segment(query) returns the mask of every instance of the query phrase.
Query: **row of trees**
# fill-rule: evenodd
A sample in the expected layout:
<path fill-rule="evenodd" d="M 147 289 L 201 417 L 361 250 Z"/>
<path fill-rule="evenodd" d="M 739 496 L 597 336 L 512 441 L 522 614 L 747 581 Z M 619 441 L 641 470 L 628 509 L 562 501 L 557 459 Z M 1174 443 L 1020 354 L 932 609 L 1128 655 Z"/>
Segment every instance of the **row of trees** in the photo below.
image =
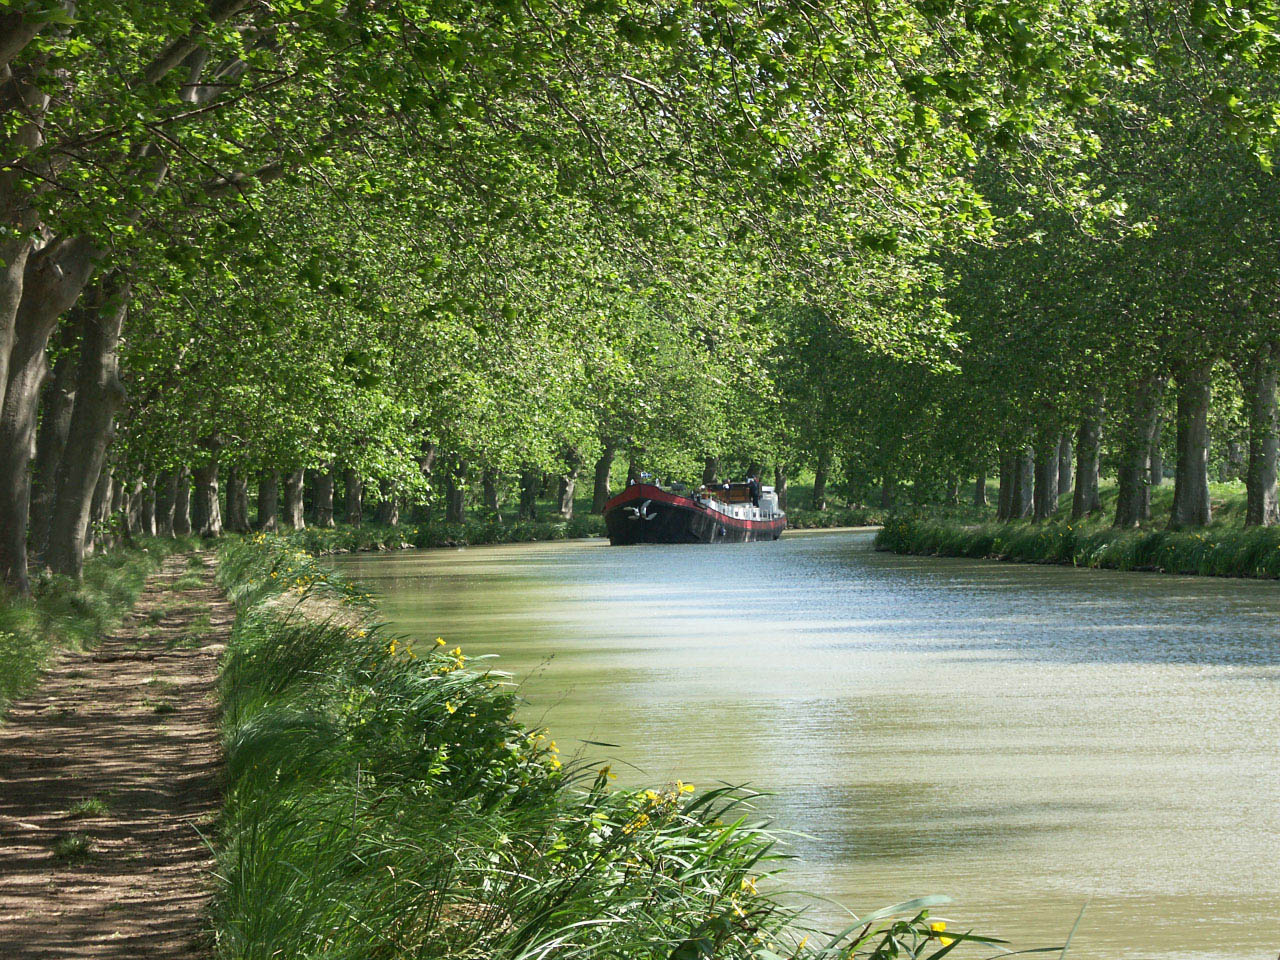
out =
<path fill-rule="evenodd" d="M 854 4 L 499 0 L 374 0 L 370 2 L 19 0 L 0 16 L 0 580 L 23 592 L 33 563 L 76 576 L 98 520 L 123 512 L 184 516 L 201 532 L 246 525 L 250 483 L 268 520 L 274 503 L 292 520 L 309 470 L 321 518 L 339 486 L 346 501 L 438 498 L 455 517 L 471 485 L 492 505 L 506 481 L 529 493 L 544 474 L 606 482 L 614 456 L 639 469 L 692 478 L 734 458 L 814 470 L 822 483 L 841 463 L 849 493 L 876 476 L 891 499 L 899 481 L 984 467 L 997 451 L 1043 450 L 1101 394 L 1113 416 L 1156 400 L 1156 386 L 1171 376 L 1194 433 L 1217 352 L 1199 357 L 1196 324 L 1229 314 L 1243 330 L 1265 306 L 1270 266 L 1262 254 L 1226 267 L 1213 234 L 1233 204 L 1255 213 L 1269 191 L 1276 25 L 1249 4 L 1058 3 L 1050 0 Z M 1211 214 L 1189 180 L 1166 175 L 1190 145 L 1201 185 L 1231 173 Z"/>

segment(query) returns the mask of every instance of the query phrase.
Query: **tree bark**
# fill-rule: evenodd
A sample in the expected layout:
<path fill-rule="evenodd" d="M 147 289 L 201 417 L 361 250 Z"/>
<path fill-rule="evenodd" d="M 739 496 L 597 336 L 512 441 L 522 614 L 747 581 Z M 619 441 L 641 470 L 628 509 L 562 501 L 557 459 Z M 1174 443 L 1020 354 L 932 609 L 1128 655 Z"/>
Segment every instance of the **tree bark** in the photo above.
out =
<path fill-rule="evenodd" d="M 568 521 L 572 519 L 574 511 L 574 497 L 576 490 L 577 479 L 581 468 L 582 458 L 577 450 L 571 448 L 565 451 L 565 460 L 566 470 L 559 475 L 557 489 L 558 514 L 561 520 Z"/>
<path fill-rule="evenodd" d="M 143 510 L 146 485 L 144 480 L 140 478 L 133 481 L 128 488 L 128 504 L 126 512 L 126 531 L 131 538 L 145 534 L 143 523 Z"/>
<path fill-rule="evenodd" d="M 951 474 L 947 481 L 947 487 L 946 498 L 948 505 L 957 506 L 960 501 L 960 489 L 961 481 L 959 475 Z"/>
<path fill-rule="evenodd" d="M 811 507 L 815 510 L 825 510 L 827 506 L 827 500 L 826 489 L 831 457 L 831 449 L 829 444 L 825 444 L 820 447 L 816 464 Z"/>
<path fill-rule="evenodd" d="M 189 467 L 183 465 L 178 472 L 176 480 L 176 490 L 174 514 L 174 534 L 179 537 L 188 536 L 192 533 L 191 506 L 191 495 L 192 489 L 191 472 Z"/>
<path fill-rule="evenodd" d="M 192 503 L 193 525 L 195 533 L 203 538 L 214 538 L 220 536 L 223 531 L 218 479 L 219 466 L 215 453 L 214 457 L 194 470 L 194 495 Z"/>
<path fill-rule="evenodd" d="M 384 480 L 380 482 L 379 487 L 381 498 L 377 508 L 376 519 L 378 524 L 386 526 L 394 526 L 398 524 L 400 517 L 399 498 L 397 494 L 397 484 L 393 481 Z"/>
<path fill-rule="evenodd" d="M 258 530 L 275 531 L 279 529 L 280 523 L 279 512 L 280 494 L 279 471 L 275 469 L 261 471 L 259 476 L 256 518 Z"/>
<path fill-rule="evenodd" d="M 1244 375 L 1245 410 L 1249 433 L 1247 465 L 1245 479 L 1247 493 L 1245 526 L 1268 526 L 1280 522 L 1280 504 L 1277 497 L 1277 463 L 1280 452 L 1280 417 L 1277 412 L 1277 362 L 1280 358 L 1280 345 L 1269 342 L 1257 351 Z"/>
<path fill-rule="evenodd" d="M 110 514 L 113 486 L 113 479 L 110 471 L 104 468 L 99 470 L 99 477 L 91 501 L 90 514 L 85 537 L 84 556 L 93 553 L 99 546 L 105 524 Z"/>
<path fill-rule="evenodd" d="M 537 500 L 541 479 L 540 471 L 532 467 L 525 467 L 522 471 L 520 477 L 520 496 L 518 517 L 522 520 L 537 520 Z"/>
<path fill-rule="evenodd" d="M 243 533 L 250 531 L 249 512 L 248 481 L 242 467 L 233 464 L 228 468 L 226 497 L 227 505 L 226 527 L 230 532 Z"/>
<path fill-rule="evenodd" d="M 283 498 L 284 506 L 282 522 L 286 528 L 297 531 L 305 529 L 304 500 L 305 478 L 305 471 L 302 467 L 287 473 L 283 486 Z"/>
<path fill-rule="evenodd" d="M 51 569 L 78 579 L 82 573 L 94 496 L 109 446 L 114 438 L 114 414 L 127 395 L 119 375 L 119 338 L 128 307 L 128 285 L 103 282 L 98 295 L 77 316 L 81 327 L 75 398 L 68 426 L 66 449 L 56 473 L 54 506 L 50 520 L 47 557 Z M 151 529 L 154 534 L 154 500 Z"/>
<path fill-rule="evenodd" d="M 985 468 L 980 468 L 975 478 L 973 498 L 972 502 L 974 507 L 983 508 L 988 505 L 987 484 L 987 474 Z"/>
<path fill-rule="evenodd" d="M 592 513 L 601 515 L 610 493 L 609 484 L 612 467 L 618 446 L 610 442 L 606 442 L 601 456 L 596 462 L 594 470 Z"/>
<path fill-rule="evenodd" d="M 446 508 L 446 522 L 460 524 L 466 521 L 466 499 L 469 465 L 466 461 L 459 461 L 451 464 L 446 472 L 445 482 Z"/>
<path fill-rule="evenodd" d="M 62 461 L 70 427 L 76 389 L 78 364 L 72 341 L 59 356 L 42 398 L 40 419 L 33 470 L 30 536 L 37 559 L 45 559 L 56 495 L 57 473 Z M 68 323 L 63 326 L 67 339 L 72 339 L 79 331 L 80 323 Z"/>
<path fill-rule="evenodd" d="M 0 169 L 0 411 L 4 409 L 10 372 L 11 355 L 17 336 L 18 315 L 24 294 L 25 281 L 34 245 L 34 235 L 38 222 L 26 173 L 13 167 Z M 8 81 L 0 84 L 0 113 L 16 120 L 10 136 L 3 141 L 5 156 L 17 156 L 43 143 L 44 115 L 51 97 L 35 84 L 14 76 L 7 64 L 41 29 L 30 14 L 11 13 L 5 15 L 0 38 L 0 47 L 5 58 L 5 66 L 0 72 Z"/>
<path fill-rule="evenodd" d="M 1059 453 L 1059 439 L 1055 436 L 1050 438 L 1044 438 L 1037 444 L 1034 456 L 1034 468 L 1033 517 L 1036 522 L 1041 522 L 1051 519 L 1057 509 L 1058 499 Z"/>
<path fill-rule="evenodd" d="M 347 523 L 356 526 L 362 525 L 363 509 L 363 480 L 360 474 L 352 468 L 348 467 L 344 471 L 344 497 Z"/>
<path fill-rule="evenodd" d="M 1211 394 L 1212 362 L 1203 362 L 1179 371 L 1178 382 L 1176 424 L 1177 463 L 1175 469 L 1174 496 L 1169 525 L 1171 529 L 1207 525 L 1212 520 L 1208 482 L 1208 416 Z"/>
<path fill-rule="evenodd" d="M 1072 506 L 1072 518 L 1077 520 L 1102 510 L 1099 491 L 1099 455 L 1101 432 L 1102 405 L 1100 401 L 1094 403 L 1082 418 L 1076 432 L 1075 447 L 1077 464 Z"/>
<path fill-rule="evenodd" d="M 1073 474 L 1073 446 L 1070 432 L 1064 432 L 1059 440 L 1058 453 L 1058 479 L 1057 490 L 1059 498 L 1065 497 L 1073 488 L 1074 479 Z"/>
<path fill-rule="evenodd" d="M 1152 436 L 1148 458 L 1148 481 L 1151 488 L 1160 487 L 1164 481 L 1164 465 L 1162 447 L 1162 435 L 1165 418 L 1162 409 L 1157 414 L 1153 425 Z"/>
<path fill-rule="evenodd" d="M 1127 415 L 1119 426 L 1119 462 L 1117 470 L 1117 500 L 1114 527 L 1137 527 L 1149 514 L 1149 460 L 1151 440 L 1163 390 L 1163 380 L 1152 376 L 1137 383 Z"/>
<path fill-rule="evenodd" d="M 892 510 L 896 501 L 897 477 L 893 471 L 887 471 L 882 478 L 880 497 L 880 508 L 883 510 Z"/>
<path fill-rule="evenodd" d="M 1009 450 L 1002 447 L 999 452 L 999 476 L 997 500 L 997 521 L 1006 522 L 1013 518 L 1014 489 L 1017 485 L 1017 475 L 1018 465 L 1016 456 Z"/>
<path fill-rule="evenodd" d="M 1030 516 L 1033 510 L 1035 464 L 1034 453 L 1029 445 L 1020 449 L 1013 454 L 1013 474 L 1014 480 L 1011 495 L 1009 519 L 1021 519 Z"/>
<path fill-rule="evenodd" d="M 74 304 L 92 272 L 95 250 L 86 239 L 56 241 L 28 259 L 22 282 L 22 296 L 15 315 L 4 399 L 0 409 L 0 580 L 24 596 L 30 589 L 27 564 L 30 492 L 29 467 L 34 451 L 39 396 L 48 371 L 46 347 L 57 319 Z"/>
<path fill-rule="evenodd" d="M 177 494 L 177 474 L 173 471 L 162 471 L 156 478 L 156 524 L 157 536 L 164 537 L 174 537 L 174 523 Z"/>
<path fill-rule="evenodd" d="M 776 463 L 774 467 L 774 486 L 778 499 L 779 510 L 786 513 L 787 505 L 789 477 L 785 466 L 780 463 Z"/>
<path fill-rule="evenodd" d="M 482 505 L 486 513 L 496 518 L 499 516 L 501 504 L 500 496 L 499 475 L 495 469 L 487 467 L 483 470 L 481 483 L 482 493 Z"/>
<path fill-rule="evenodd" d="M 709 486 L 715 483 L 720 467 L 719 457 L 707 456 L 704 459 L 704 465 L 701 482 L 705 486 Z"/>
<path fill-rule="evenodd" d="M 144 484 L 141 500 L 140 517 L 140 531 L 142 535 L 155 538 L 156 532 L 155 512 L 156 502 L 155 478 L 153 474 Z"/>
<path fill-rule="evenodd" d="M 326 528 L 331 528 L 335 526 L 334 515 L 334 489 L 335 481 L 333 465 L 329 464 L 315 476 L 314 494 L 315 502 L 315 519 L 317 527 Z"/>

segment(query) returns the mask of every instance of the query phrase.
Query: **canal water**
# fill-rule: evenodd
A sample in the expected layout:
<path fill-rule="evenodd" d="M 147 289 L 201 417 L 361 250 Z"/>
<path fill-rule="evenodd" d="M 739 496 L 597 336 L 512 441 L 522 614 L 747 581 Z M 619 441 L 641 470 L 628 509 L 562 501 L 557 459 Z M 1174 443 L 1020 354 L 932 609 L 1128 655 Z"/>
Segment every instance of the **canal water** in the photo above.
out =
<path fill-rule="evenodd" d="M 407 634 L 461 643 L 468 654 L 493 653 L 522 689 L 526 721 L 548 726 L 564 752 L 611 759 L 625 782 L 744 783 L 774 795 L 761 804 L 800 859 L 788 872 L 790 886 L 814 890 L 858 913 L 922 894 L 947 893 L 955 902 L 939 911 L 954 927 L 1005 936 L 1020 948 L 1061 943 L 1086 903 L 1071 960 L 1274 958 L 1280 948 L 1280 584 L 885 555 L 872 551 L 870 532 L 791 533 L 775 544 L 611 547 L 597 540 L 342 557 L 340 567 L 379 596 L 384 616 Z M 819 901 L 814 914 L 835 926 L 840 909 Z"/>

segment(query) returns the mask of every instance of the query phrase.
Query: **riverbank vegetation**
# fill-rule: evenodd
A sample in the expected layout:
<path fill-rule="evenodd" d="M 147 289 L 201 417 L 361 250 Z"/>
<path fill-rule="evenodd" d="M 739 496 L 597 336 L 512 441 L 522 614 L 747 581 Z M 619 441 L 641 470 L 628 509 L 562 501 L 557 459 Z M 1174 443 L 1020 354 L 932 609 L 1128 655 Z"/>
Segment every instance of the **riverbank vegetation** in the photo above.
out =
<path fill-rule="evenodd" d="M 446 638 L 404 638 L 377 626 L 361 594 L 284 538 L 258 535 L 221 548 L 218 577 L 239 609 L 221 680 L 229 784 L 219 855 L 215 925 L 217 957 L 229 958 L 368 956 L 372 945 L 385 944 L 390 955 L 505 958 L 568 956 L 799 958 L 940 956 L 959 935 L 928 919 L 929 898 L 866 916 L 842 934 L 820 937 L 805 930 L 797 909 L 779 899 L 774 875 L 783 858 L 749 806 L 750 792 L 725 788 L 699 790 L 680 782 L 645 790 L 616 789 L 610 769 L 564 756 L 544 732 L 523 728 L 514 718 L 515 697 L 502 676 Z"/>
<path fill-rule="evenodd" d="M 1072 565 L 1111 569 L 1238 577 L 1275 578 L 1280 576 L 1280 529 L 1246 524 L 1248 500 L 1244 484 L 1217 483 L 1209 485 L 1216 518 L 1211 526 L 1179 530 L 1151 523 L 1135 528 L 1118 528 L 1102 517 L 1072 518 L 1070 507 L 1064 506 L 1046 522 L 998 521 L 990 509 L 963 508 L 957 515 L 945 516 L 931 510 L 904 512 L 888 519 L 874 541 L 877 549 L 902 553 Z M 1167 487 L 1153 489 L 1152 508 L 1157 514 L 1169 508 L 1174 492 Z M 1103 485 L 1099 496 L 1104 506 L 1120 495 L 1114 485 Z"/>

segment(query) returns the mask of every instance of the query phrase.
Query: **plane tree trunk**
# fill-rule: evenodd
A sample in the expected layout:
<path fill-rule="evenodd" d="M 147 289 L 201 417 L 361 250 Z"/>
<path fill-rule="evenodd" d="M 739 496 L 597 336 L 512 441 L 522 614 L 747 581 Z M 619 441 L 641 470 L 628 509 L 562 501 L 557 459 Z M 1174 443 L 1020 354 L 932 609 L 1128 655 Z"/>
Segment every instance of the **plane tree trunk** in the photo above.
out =
<path fill-rule="evenodd" d="M 279 527 L 279 471 L 275 469 L 261 471 L 259 476 L 257 506 L 256 516 L 258 529 L 265 531 L 276 531 Z"/>
<path fill-rule="evenodd" d="M 1163 380 L 1150 375 L 1138 383 L 1131 399 L 1129 408 L 1118 428 L 1117 500 L 1114 526 L 1124 528 L 1138 526 L 1149 514 L 1149 455 L 1152 436 L 1163 390 Z"/>
<path fill-rule="evenodd" d="M 617 449 L 616 443 L 606 442 L 601 456 L 597 459 L 594 470 L 592 513 L 599 514 L 603 512 L 605 504 L 609 498 L 609 483 L 611 472 Z"/>
<path fill-rule="evenodd" d="M 159 473 L 156 482 L 156 522 L 157 536 L 164 537 L 174 537 L 174 522 L 177 493 L 177 475 L 174 471 L 170 470 Z"/>
<path fill-rule="evenodd" d="M 829 444 L 825 444 L 820 447 L 816 464 L 811 507 L 815 510 L 825 510 L 827 506 L 827 495 L 826 491 L 831 457 L 831 449 Z"/>
<path fill-rule="evenodd" d="M 30 463 L 34 453 L 39 398 L 48 370 L 46 347 L 57 320 L 76 302 L 92 271 L 96 251 L 86 239 L 58 240 L 28 258 L 23 276 L 21 298 L 14 318 L 4 397 L 0 409 L 0 580 L 24 596 L 30 590 L 27 549 L 30 499 Z"/>
<path fill-rule="evenodd" d="M 355 469 L 349 467 L 344 470 L 344 503 L 346 514 L 346 522 L 354 526 L 360 526 L 363 518 L 363 480 L 361 476 Z"/>
<path fill-rule="evenodd" d="M 1212 361 L 1204 361 L 1181 371 L 1178 376 L 1176 427 L 1177 461 L 1175 471 L 1174 496 L 1169 525 L 1173 529 L 1208 525 L 1212 520 L 1208 480 L 1208 416 L 1211 394 Z"/>
<path fill-rule="evenodd" d="M 1277 411 L 1277 369 L 1280 364 L 1280 344 L 1266 343 L 1256 352 L 1242 377 L 1245 399 L 1245 410 L 1249 433 L 1248 456 L 1245 478 L 1247 492 L 1245 526 L 1268 526 L 1280 522 L 1280 507 L 1277 496 L 1277 463 L 1280 450 L 1280 420 Z"/>
<path fill-rule="evenodd" d="M 57 469 L 53 509 L 49 527 L 47 560 L 53 571 L 77 578 L 82 574 L 94 496 L 114 432 L 114 416 L 126 395 L 119 373 L 118 341 L 127 312 L 128 285 L 104 282 L 93 302 L 75 314 L 81 328 L 75 397 L 68 426 L 66 450 Z"/>
<path fill-rule="evenodd" d="M 298 468 L 286 474 L 283 486 L 283 513 L 282 522 L 284 526 L 295 531 L 305 529 L 304 502 L 305 472 L 304 468 Z"/>
<path fill-rule="evenodd" d="M 1076 431 L 1075 450 L 1077 461 L 1072 506 L 1072 519 L 1078 519 L 1101 512 L 1099 488 L 1099 456 L 1101 433 L 1102 404 L 1097 401 L 1083 416 Z"/>
<path fill-rule="evenodd" d="M 209 461 L 193 470 L 194 494 L 192 502 L 192 519 L 194 532 L 202 538 L 216 538 L 222 534 L 223 527 L 219 494 L 219 466 L 215 453 Z"/>
<path fill-rule="evenodd" d="M 226 487 L 227 514 L 226 519 L 226 529 L 241 534 L 250 530 L 249 511 L 248 480 L 242 467 L 232 464 L 228 469 Z"/>
<path fill-rule="evenodd" d="M 1034 461 L 1033 517 L 1036 522 L 1042 522 L 1052 518 L 1057 509 L 1058 499 L 1059 455 L 1059 439 L 1056 435 L 1049 438 L 1042 438 L 1035 448 Z"/>
<path fill-rule="evenodd" d="M 179 469 L 176 479 L 176 486 L 174 516 L 174 535 L 180 537 L 192 534 L 191 505 L 192 482 L 190 467 L 184 466 Z"/>
<path fill-rule="evenodd" d="M 333 465 L 329 464 L 315 476 L 314 495 L 315 522 L 318 527 L 325 528 L 331 528 L 335 526 L 334 515 L 334 493 L 335 479 Z"/>

